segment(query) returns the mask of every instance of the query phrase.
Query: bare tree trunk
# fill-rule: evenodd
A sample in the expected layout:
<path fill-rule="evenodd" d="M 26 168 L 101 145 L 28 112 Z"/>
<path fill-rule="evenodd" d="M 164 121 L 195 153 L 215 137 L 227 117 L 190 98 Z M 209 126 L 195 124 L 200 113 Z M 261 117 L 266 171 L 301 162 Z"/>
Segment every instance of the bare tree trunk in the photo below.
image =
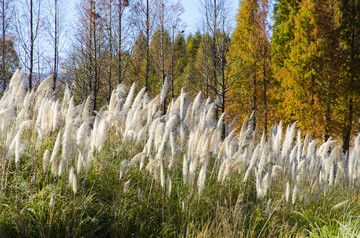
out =
<path fill-rule="evenodd" d="M 30 60 L 29 77 L 28 76 L 29 84 L 29 90 L 32 90 L 32 76 L 33 72 L 34 56 L 34 37 L 33 20 L 33 0 L 30 0 Z"/>
<path fill-rule="evenodd" d="M 118 21 L 119 21 L 118 24 L 119 24 L 118 29 L 118 56 L 119 60 L 118 67 L 118 83 L 121 84 L 123 80 L 122 75 L 122 63 L 123 65 L 122 58 L 122 18 L 123 14 L 122 0 L 119 0 L 119 4 Z"/>
<path fill-rule="evenodd" d="M 217 42 L 216 36 L 217 32 L 217 10 L 218 12 L 217 5 L 217 0 L 213 0 L 214 7 L 213 8 L 213 15 L 214 13 L 213 22 L 213 43 L 212 47 L 213 61 L 213 78 L 214 96 L 215 96 L 214 100 L 216 100 L 217 94 L 218 96 L 217 83 L 217 48 L 216 50 Z M 216 110 L 216 118 L 218 118 L 218 110 Z"/>
<path fill-rule="evenodd" d="M 6 47 L 6 27 L 5 22 L 6 18 L 5 13 L 5 0 L 2 0 L 2 27 L 3 25 L 2 30 L 2 67 L 3 87 L 3 91 L 7 90 L 6 89 L 7 84 L 6 73 L 6 59 L 5 61 L 6 53 L 5 49 Z"/>
<path fill-rule="evenodd" d="M 266 92 L 267 94 L 266 74 L 266 51 L 267 51 L 265 46 L 264 48 L 263 65 L 263 86 L 264 104 L 264 126 L 265 136 L 265 140 L 267 140 L 267 125 L 268 121 L 267 108 L 267 97 Z"/>
<path fill-rule="evenodd" d="M 54 51 L 54 57 L 53 82 L 53 90 L 57 89 L 56 88 L 57 79 L 58 73 L 58 37 L 58 0 L 55 0 L 54 13 Z"/>
<path fill-rule="evenodd" d="M 149 53 L 150 39 L 150 19 L 149 4 L 149 0 L 147 0 L 146 4 L 146 61 L 145 84 L 145 88 L 148 93 L 149 89 L 149 61 L 150 57 Z"/>
<path fill-rule="evenodd" d="M 256 126 L 256 112 L 257 96 L 257 88 L 256 71 L 256 63 L 254 63 L 253 76 L 252 74 L 253 78 L 253 101 L 252 110 L 254 114 L 253 119 L 251 123 L 252 123 L 252 129 L 255 130 Z"/>

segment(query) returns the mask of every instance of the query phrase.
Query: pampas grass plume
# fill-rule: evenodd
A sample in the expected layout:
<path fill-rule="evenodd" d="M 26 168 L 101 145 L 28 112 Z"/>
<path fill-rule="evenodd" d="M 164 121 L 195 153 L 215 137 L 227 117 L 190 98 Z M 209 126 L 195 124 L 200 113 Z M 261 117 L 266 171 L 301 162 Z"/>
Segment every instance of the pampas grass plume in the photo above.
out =
<path fill-rule="evenodd" d="M 172 181 L 170 176 L 168 176 L 167 179 L 167 197 L 170 198 L 171 197 L 172 187 Z"/>
<path fill-rule="evenodd" d="M 46 149 L 44 154 L 43 161 L 43 169 L 46 174 L 48 168 L 49 162 L 50 153 L 49 149 Z"/>
<path fill-rule="evenodd" d="M 123 190 L 124 194 L 125 192 L 126 194 L 129 189 L 131 183 L 131 179 L 129 179 L 129 180 L 125 182 Z"/>

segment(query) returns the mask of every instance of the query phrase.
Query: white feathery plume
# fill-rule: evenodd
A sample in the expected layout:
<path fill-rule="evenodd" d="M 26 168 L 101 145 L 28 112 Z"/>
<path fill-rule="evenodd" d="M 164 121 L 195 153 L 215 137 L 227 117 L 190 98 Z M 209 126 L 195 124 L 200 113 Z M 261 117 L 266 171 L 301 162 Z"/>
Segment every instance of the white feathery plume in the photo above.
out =
<path fill-rule="evenodd" d="M 106 139 L 107 129 L 107 124 L 106 119 L 104 116 L 100 121 L 98 125 L 98 127 L 96 131 L 96 147 L 98 151 L 101 151 L 104 145 L 104 143 Z"/>
<path fill-rule="evenodd" d="M 282 136 L 282 122 L 280 122 L 277 128 L 277 132 L 273 141 L 274 145 L 273 143 L 273 150 L 275 153 L 275 155 L 276 157 L 280 155 L 281 142 Z"/>
<path fill-rule="evenodd" d="M 57 159 L 58 154 L 60 149 L 61 137 L 61 131 L 60 131 L 57 136 L 54 146 L 51 157 L 50 163 L 55 163 L 55 162 Z"/>
<path fill-rule="evenodd" d="M 132 101 L 135 93 L 135 83 L 133 83 L 133 84 L 129 91 L 123 107 L 123 111 L 127 112 L 131 106 L 132 105 Z"/>
<path fill-rule="evenodd" d="M 49 159 L 50 153 L 49 149 L 46 149 L 43 157 L 43 169 L 45 173 L 47 172 L 49 161 L 50 157 Z"/>
<path fill-rule="evenodd" d="M 154 139 L 154 145 L 156 149 L 160 146 L 160 144 L 162 141 L 164 133 L 165 125 L 165 123 L 161 122 L 157 125 Z"/>
<path fill-rule="evenodd" d="M 89 150 L 87 155 L 85 167 L 85 173 L 87 174 L 90 168 L 93 157 L 92 151 L 90 150 Z"/>
<path fill-rule="evenodd" d="M 292 124 L 290 128 L 290 126 L 287 127 L 285 137 L 283 144 L 281 156 L 282 160 L 285 160 L 290 154 L 291 149 L 293 141 L 295 131 L 296 127 L 296 122 Z"/>
<path fill-rule="evenodd" d="M 52 115 L 53 120 L 52 131 L 53 131 L 57 130 L 60 123 L 60 105 L 58 101 L 57 100 L 54 104 L 53 102 L 52 108 L 53 107 L 52 111 L 53 113 L 53 117 Z"/>
<path fill-rule="evenodd" d="M 146 88 L 144 88 L 146 87 L 142 88 L 135 98 L 133 103 L 131 109 L 134 110 L 138 109 L 141 105 L 141 100 L 142 100 L 144 95 L 146 92 Z"/>
<path fill-rule="evenodd" d="M 248 168 L 246 172 L 244 177 L 243 182 L 247 182 L 246 181 L 253 169 L 259 156 L 259 151 L 260 147 L 261 146 L 257 145 L 254 151 Z"/>
<path fill-rule="evenodd" d="M 244 162 L 245 164 L 244 160 L 247 156 L 247 151 L 249 150 L 245 149 L 245 152 L 239 155 L 239 157 L 235 160 L 231 166 L 230 171 L 230 172 L 234 171 L 240 167 L 241 166 L 244 170 Z"/>
<path fill-rule="evenodd" d="M 194 117 L 198 111 L 199 107 L 200 109 L 201 101 L 201 97 L 202 93 L 200 91 L 194 100 L 192 105 L 191 116 L 193 119 Z"/>
<path fill-rule="evenodd" d="M 298 145 L 296 144 L 292 149 L 290 155 L 288 164 L 291 165 L 292 163 L 296 164 L 297 162 L 296 157 L 298 153 L 297 154 L 298 150 Z"/>
<path fill-rule="evenodd" d="M 17 90 L 15 98 L 15 103 L 16 105 L 20 105 L 24 103 L 23 102 L 25 97 L 26 92 L 25 91 L 25 79 L 22 79 Z"/>
<path fill-rule="evenodd" d="M 67 122 L 65 128 L 64 135 L 63 133 L 62 148 L 62 159 L 66 160 L 72 156 L 73 154 L 72 148 L 73 146 L 73 126 L 71 122 Z"/>
<path fill-rule="evenodd" d="M 133 166 L 137 163 L 141 161 L 146 155 L 144 152 L 141 152 L 137 154 L 130 160 L 129 166 Z"/>
<path fill-rule="evenodd" d="M 69 186 L 71 187 L 73 183 L 74 176 L 75 176 L 74 172 L 74 168 L 72 167 L 70 168 L 69 177 Z"/>
<path fill-rule="evenodd" d="M 151 160 L 150 161 L 145 168 L 145 169 L 149 171 L 153 170 L 153 169 L 158 167 L 160 164 L 160 159 L 156 158 L 157 159 Z"/>
<path fill-rule="evenodd" d="M 66 115 L 69 104 L 70 98 L 70 90 L 68 86 L 66 84 L 66 87 L 64 93 L 63 99 L 61 107 L 61 110 L 60 110 L 64 117 L 66 116 L 64 115 Z"/>
<path fill-rule="evenodd" d="M 218 178 L 217 178 L 219 182 L 225 181 L 224 180 L 224 174 L 225 168 L 226 168 L 229 161 L 226 158 L 222 163 L 219 168 L 218 174 Z"/>
<path fill-rule="evenodd" d="M 183 174 L 183 179 L 184 185 L 187 181 L 188 169 L 188 162 L 186 154 L 185 153 L 183 160 L 183 170 L 182 168 Z"/>
<path fill-rule="evenodd" d="M 166 123 L 166 130 L 171 131 L 175 128 L 174 127 L 178 124 L 180 118 L 178 114 L 176 114 L 172 116 Z"/>
<path fill-rule="evenodd" d="M 171 197 L 172 187 L 172 181 L 170 176 L 168 176 L 167 181 L 167 195 L 169 199 Z"/>
<path fill-rule="evenodd" d="M 301 136 L 301 132 L 299 128 L 297 135 L 296 146 L 297 144 L 297 163 L 299 163 L 301 159 L 302 155 L 302 148 L 303 146 Z"/>
<path fill-rule="evenodd" d="M 131 181 L 131 179 L 130 179 L 126 182 L 125 182 L 123 190 L 123 193 L 127 193 L 127 192 L 129 189 Z"/>
<path fill-rule="evenodd" d="M 290 185 L 288 181 L 286 184 L 285 197 L 287 203 L 289 201 L 290 193 Z"/>
<path fill-rule="evenodd" d="M 163 164 L 161 160 L 160 163 L 160 177 L 161 187 L 164 188 L 165 184 L 165 178 L 163 168 Z"/>
<path fill-rule="evenodd" d="M 113 112 L 115 109 L 117 96 L 115 88 L 111 93 L 110 100 L 108 107 L 108 111 Z"/>
<path fill-rule="evenodd" d="M 339 208 L 344 206 L 344 205 L 348 203 L 349 200 L 345 200 L 345 201 L 339 203 L 335 205 L 331 208 L 331 210 L 335 210 Z"/>
<path fill-rule="evenodd" d="M 330 171 L 329 170 L 329 175 L 328 182 L 330 186 L 333 185 L 335 177 L 334 179 L 334 172 L 335 168 L 334 164 L 331 164 Z"/>
<path fill-rule="evenodd" d="M 160 97 L 160 103 L 163 104 L 165 100 L 166 96 L 168 92 L 169 87 L 167 78 L 166 78 L 163 84 L 163 86 L 161 90 Z"/>
<path fill-rule="evenodd" d="M 75 195 L 77 192 L 77 179 L 75 173 L 73 176 L 72 187 L 72 189 Z"/>
<path fill-rule="evenodd" d="M 180 117 L 182 122 L 184 118 L 185 118 L 188 106 L 189 106 L 188 99 L 188 95 L 182 91 L 184 90 L 182 89 L 181 88 L 181 92 L 180 99 L 181 97 L 180 104 Z"/>
<path fill-rule="evenodd" d="M 337 166 L 335 181 L 336 184 L 338 184 L 345 174 L 345 171 L 343 161 L 338 161 Z"/>
<path fill-rule="evenodd" d="M 229 163 L 231 162 L 227 159 L 226 161 L 228 162 L 226 163 L 222 178 L 222 182 L 223 184 L 225 180 L 229 175 L 231 171 L 231 165 L 233 165 Z"/>
<path fill-rule="evenodd" d="M 303 148 L 302 155 L 306 155 L 307 153 L 311 138 L 311 134 L 309 133 L 307 134 L 306 134 L 303 145 Z"/>
<path fill-rule="evenodd" d="M 86 119 L 88 120 L 83 121 L 83 122 L 79 128 L 76 133 L 76 142 L 78 147 L 80 151 L 85 151 L 86 146 L 87 144 L 87 140 L 86 140 L 90 131 L 90 122 L 91 118 Z"/>
<path fill-rule="evenodd" d="M 71 122 L 73 122 L 74 114 L 74 106 L 73 97 L 71 97 L 69 101 L 69 104 L 66 117 L 66 123 Z"/>
<path fill-rule="evenodd" d="M 260 160 L 258 164 L 258 172 L 260 175 L 263 171 L 265 167 L 267 161 L 266 158 L 267 160 L 268 151 L 267 146 L 268 148 L 268 143 L 265 142 L 265 143 L 262 147 L 260 143 L 260 145 L 261 155 Z"/>
<path fill-rule="evenodd" d="M 77 162 L 77 174 L 80 174 L 82 169 L 82 165 L 84 161 L 84 159 L 83 155 L 81 151 L 79 151 Z"/>
<path fill-rule="evenodd" d="M 299 192 L 298 188 L 298 184 L 296 183 L 293 190 L 292 197 L 292 204 L 295 204 L 298 192 Z"/>
<path fill-rule="evenodd" d="M 138 188 L 137 193 L 137 197 L 138 201 L 141 201 L 142 197 L 142 195 L 141 188 Z"/>
<path fill-rule="evenodd" d="M 148 129 L 148 125 L 144 125 L 146 126 L 142 127 L 138 134 L 136 141 L 138 145 L 139 144 L 144 141 L 146 141 L 147 137 L 146 139 L 147 136 L 146 136 Z"/>
<path fill-rule="evenodd" d="M 90 115 L 90 107 L 91 99 L 91 95 L 89 95 L 86 100 L 85 102 L 81 116 L 82 121 L 85 121 Z"/>
<path fill-rule="evenodd" d="M 23 101 L 23 108 L 26 108 L 24 109 L 29 110 L 32 105 L 34 101 L 34 92 L 33 90 L 31 91 L 29 93 L 29 90 L 26 94 Z"/>
<path fill-rule="evenodd" d="M 194 180 L 195 176 L 195 172 L 197 168 L 198 164 L 198 160 L 199 159 L 195 158 L 191 160 L 190 159 L 189 174 L 189 186 L 192 187 Z"/>
<path fill-rule="evenodd" d="M 125 159 L 120 163 L 120 164 L 119 179 L 121 180 L 124 174 L 125 169 L 128 161 Z"/>
<path fill-rule="evenodd" d="M 217 123 L 216 128 L 222 129 L 222 125 L 224 120 L 225 113 L 226 112 L 222 113 Z"/>
<path fill-rule="evenodd" d="M 62 173 L 64 172 L 65 166 L 66 161 L 63 159 L 61 159 L 59 164 L 58 173 L 58 174 L 56 175 L 61 176 Z"/>
<path fill-rule="evenodd" d="M 186 111 L 185 120 L 184 118 L 184 123 L 188 125 L 186 126 L 192 126 L 192 118 L 193 120 L 192 114 L 193 102 L 191 102 L 188 106 Z"/>
<path fill-rule="evenodd" d="M 206 164 L 204 164 L 201 169 L 199 173 L 198 180 L 198 192 L 199 196 L 201 196 L 205 187 L 206 175 L 206 166 L 207 168 Z"/>
<path fill-rule="evenodd" d="M 305 160 L 303 160 L 298 164 L 296 172 L 296 181 L 299 182 L 300 182 L 303 176 L 304 176 L 305 164 Z"/>
<path fill-rule="evenodd" d="M 53 77 L 51 76 L 48 77 L 42 81 L 36 91 L 37 96 L 46 94 L 49 90 L 51 90 L 52 85 L 53 81 Z"/>

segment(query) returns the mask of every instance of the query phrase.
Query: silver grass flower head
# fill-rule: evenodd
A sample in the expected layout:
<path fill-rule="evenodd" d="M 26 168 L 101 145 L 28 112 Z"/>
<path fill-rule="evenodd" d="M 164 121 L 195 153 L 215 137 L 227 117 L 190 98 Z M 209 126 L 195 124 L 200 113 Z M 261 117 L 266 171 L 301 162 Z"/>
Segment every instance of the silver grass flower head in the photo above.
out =
<path fill-rule="evenodd" d="M 167 77 L 163 83 L 163 86 L 161 90 L 160 97 L 160 103 L 163 104 L 165 100 L 166 96 L 168 92 L 169 87 Z"/>
<path fill-rule="evenodd" d="M 172 181 L 170 176 L 168 176 L 167 179 L 167 197 L 170 198 L 171 197 L 172 187 Z"/>
<path fill-rule="evenodd" d="M 298 192 L 299 192 L 298 188 L 298 184 L 296 183 L 293 190 L 292 197 L 292 204 L 295 204 Z"/>
<path fill-rule="evenodd" d="M 250 175 L 254 167 L 259 156 L 259 151 L 260 147 L 261 146 L 257 145 L 254 151 L 251 159 L 250 162 L 249 166 L 246 172 L 244 177 L 243 182 L 245 182 Z"/>
<path fill-rule="evenodd" d="M 201 168 L 198 178 L 198 192 L 199 196 L 201 196 L 205 187 L 206 175 L 206 167 L 205 165 Z"/>
<path fill-rule="evenodd" d="M 141 201 L 142 197 L 142 195 L 141 188 L 138 188 L 137 193 L 137 197 L 138 201 Z"/>
<path fill-rule="evenodd" d="M 183 179 L 184 185 L 187 181 L 188 169 L 188 162 L 186 154 L 185 153 L 183 160 L 183 170 L 182 168 L 183 175 Z"/>
<path fill-rule="evenodd" d="M 163 168 L 163 164 L 161 160 L 160 163 L 160 177 L 161 187 L 164 188 L 165 184 L 165 177 Z"/>
<path fill-rule="evenodd" d="M 125 182 L 123 190 L 123 193 L 127 193 L 127 192 L 129 189 L 131 183 L 131 179 L 129 179 L 129 180 Z"/>
<path fill-rule="evenodd" d="M 335 205 L 331 208 L 331 210 L 335 210 L 342 207 L 348 203 L 349 201 L 350 200 L 346 200 L 344 201 L 339 203 Z"/>
<path fill-rule="evenodd" d="M 69 177 L 69 186 L 72 187 L 74 176 L 75 176 L 74 169 L 73 167 L 70 168 Z"/>
<path fill-rule="evenodd" d="M 72 188 L 72 189 L 75 195 L 77 192 L 77 178 L 75 174 L 73 175 Z"/>
<path fill-rule="evenodd" d="M 132 102 L 135 92 L 135 83 L 133 83 L 133 84 L 129 91 L 123 107 L 124 112 L 125 111 L 128 111 L 130 108 L 132 104 Z"/>
<path fill-rule="evenodd" d="M 89 95 L 86 100 L 83 108 L 82 115 L 82 121 L 85 121 L 90 115 L 90 107 L 91 99 L 91 95 Z"/>
<path fill-rule="evenodd" d="M 290 186 L 289 182 L 286 183 L 285 196 L 286 202 L 290 201 L 289 200 L 290 194 Z"/>
<path fill-rule="evenodd" d="M 43 157 L 43 171 L 46 173 L 47 172 L 50 158 L 48 157 L 50 157 L 50 153 L 49 149 L 46 149 Z"/>
<path fill-rule="evenodd" d="M 137 154 L 130 160 L 129 166 L 134 166 L 135 164 L 140 162 L 146 155 L 144 152 L 141 152 Z"/>

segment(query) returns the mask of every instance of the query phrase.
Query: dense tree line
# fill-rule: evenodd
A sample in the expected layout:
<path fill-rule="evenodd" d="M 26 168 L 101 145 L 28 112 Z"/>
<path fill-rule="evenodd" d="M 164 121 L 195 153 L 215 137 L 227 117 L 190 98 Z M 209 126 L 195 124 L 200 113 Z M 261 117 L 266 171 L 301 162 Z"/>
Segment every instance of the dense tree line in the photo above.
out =
<path fill-rule="evenodd" d="M 13 70 L 19 66 L 24 67 L 28 78 L 27 86 L 31 89 L 40 79 L 42 74 L 54 74 L 54 88 L 62 89 L 65 84 L 74 92 L 76 103 L 88 100 L 92 111 L 98 111 L 108 101 L 113 90 L 122 90 L 116 87 L 120 82 L 130 87 L 135 81 L 137 90 L 144 88 L 149 96 L 157 95 L 164 84 L 168 83 L 169 91 L 162 109 L 165 114 L 168 105 L 184 90 L 193 98 L 201 91 L 202 100 L 209 98 L 218 102 L 215 117 L 219 118 L 226 112 L 223 122 L 223 137 L 227 132 L 226 125 L 239 114 L 240 119 L 253 113 L 252 128 L 270 130 L 268 125 L 281 122 L 287 124 L 295 122 L 303 131 L 312 133 L 315 137 L 327 140 L 331 137 L 342 138 L 344 151 L 349 149 L 351 136 L 359 131 L 360 67 L 360 0 L 331 0 L 327 1 L 313 0 L 240 0 L 236 26 L 232 26 L 229 14 L 231 0 L 199 0 L 201 27 L 198 32 L 188 33 L 181 17 L 184 10 L 181 1 L 153 0 L 83 0 L 78 2 L 76 10 L 77 19 L 70 25 L 66 24 L 65 10 L 66 0 L 43 1 L 39 0 L 23 1 L 1 0 L 0 8 L 2 25 L 0 73 L 1 86 L 4 91 Z M 40 49 L 43 44 L 48 45 L 47 54 Z M 65 54 L 63 44 L 67 45 Z"/>

